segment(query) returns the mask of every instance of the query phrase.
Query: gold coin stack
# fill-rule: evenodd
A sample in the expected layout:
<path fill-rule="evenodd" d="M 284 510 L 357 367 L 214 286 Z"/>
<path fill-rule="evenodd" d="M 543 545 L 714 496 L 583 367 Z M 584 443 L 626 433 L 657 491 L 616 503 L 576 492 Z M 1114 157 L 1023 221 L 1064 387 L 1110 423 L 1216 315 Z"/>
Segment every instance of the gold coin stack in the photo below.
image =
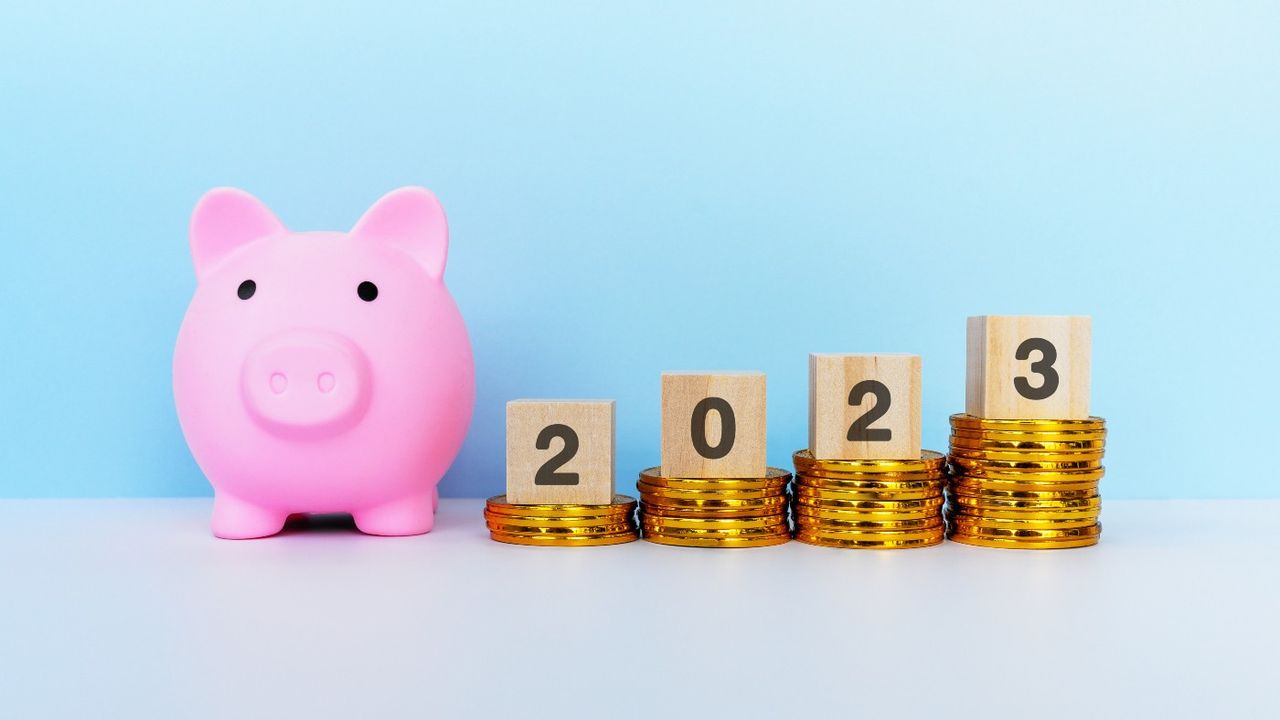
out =
<path fill-rule="evenodd" d="M 769 467 L 764 478 L 664 478 L 657 467 L 641 471 L 637 485 L 641 499 L 640 519 L 644 540 L 666 545 L 712 547 L 754 547 L 776 545 L 789 541 L 791 536 L 787 513 L 788 502 L 787 489 L 791 476 L 786 470 Z"/>
<path fill-rule="evenodd" d="M 847 548 L 889 549 L 932 546 L 943 542 L 944 530 L 941 512 L 946 474 L 946 457 L 939 453 L 925 450 L 917 460 L 818 460 L 806 449 L 793 454 L 796 471 L 794 506 L 797 540 L 814 545 Z"/>
<path fill-rule="evenodd" d="M 960 543 L 990 547 L 1041 549 L 1080 547 L 1097 544 L 1101 532 L 1099 482 L 1103 475 L 1105 420 L 1095 417 L 1084 420 L 994 420 L 959 414 L 951 416 L 951 473 L 946 514 L 949 538 Z"/>
<path fill-rule="evenodd" d="M 624 495 L 616 495 L 611 504 L 509 504 L 504 494 L 487 499 L 484 515 L 491 539 L 501 542 L 521 545 L 577 547 L 582 546 L 613 545 L 634 541 L 639 537 L 635 516 L 637 504 L 635 499 Z"/>

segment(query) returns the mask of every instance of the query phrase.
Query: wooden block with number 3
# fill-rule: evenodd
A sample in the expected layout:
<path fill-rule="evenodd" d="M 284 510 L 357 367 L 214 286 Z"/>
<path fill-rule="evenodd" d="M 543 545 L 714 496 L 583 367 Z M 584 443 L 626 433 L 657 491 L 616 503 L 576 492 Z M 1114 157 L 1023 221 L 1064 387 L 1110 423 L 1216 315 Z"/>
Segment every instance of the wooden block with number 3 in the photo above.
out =
<path fill-rule="evenodd" d="M 1091 340 L 1091 318 L 1084 316 L 980 316 L 968 318 L 968 344 L 966 397 L 966 412 L 973 416 L 996 419 L 1084 419 L 1089 417 Z"/>
<path fill-rule="evenodd" d="M 507 403 L 507 501 L 514 504 L 610 504 L 615 493 L 615 400 L 514 400 Z"/>
<path fill-rule="evenodd" d="M 761 372 L 721 372 L 717 373 L 662 373 L 661 473 L 668 477 L 709 478 L 763 478 L 766 473 L 766 377 Z"/>
<path fill-rule="evenodd" d="M 921 456 L 921 359 L 919 355 L 899 354 L 828 354 L 810 353 L 810 399 L 809 448 L 814 457 L 821 459 L 914 459 Z"/>

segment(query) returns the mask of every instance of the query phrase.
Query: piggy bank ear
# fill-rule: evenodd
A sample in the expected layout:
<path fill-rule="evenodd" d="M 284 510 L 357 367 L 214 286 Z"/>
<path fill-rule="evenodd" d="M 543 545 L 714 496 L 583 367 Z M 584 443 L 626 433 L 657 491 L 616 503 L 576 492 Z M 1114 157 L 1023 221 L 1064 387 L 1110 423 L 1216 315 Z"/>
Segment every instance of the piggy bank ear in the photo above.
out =
<path fill-rule="evenodd" d="M 448 229 L 443 209 L 433 193 L 425 188 L 410 186 L 392 191 L 373 204 L 360 219 L 350 233 L 354 237 L 365 241 L 386 243 L 410 255 L 434 278 L 441 279 L 445 268 L 448 245 Z"/>
<path fill-rule="evenodd" d="M 274 234 L 285 229 L 282 224 L 265 205 L 249 193 L 235 188 L 224 187 L 210 190 L 198 202 L 191 218 L 189 231 L 192 256 L 198 278 L 203 278 L 226 256 L 237 248 L 255 240 Z"/>

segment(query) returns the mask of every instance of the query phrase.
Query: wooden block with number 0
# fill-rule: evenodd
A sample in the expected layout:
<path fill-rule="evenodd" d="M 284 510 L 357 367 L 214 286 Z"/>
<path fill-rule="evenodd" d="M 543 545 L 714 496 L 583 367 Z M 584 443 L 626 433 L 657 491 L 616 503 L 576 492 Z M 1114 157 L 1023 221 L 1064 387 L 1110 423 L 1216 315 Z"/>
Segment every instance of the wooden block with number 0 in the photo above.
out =
<path fill-rule="evenodd" d="M 914 459 L 921 456 L 921 357 L 908 354 L 828 354 L 810 353 L 810 399 L 809 448 L 814 457 L 822 459 Z"/>
<path fill-rule="evenodd" d="M 1091 340 L 1091 318 L 1084 316 L 980 316 L 968 318 L 968 344 L 966 397 L 966 412 L 973 416 L 996 419 L 1084 419 L 1089 417 Z"/>
<path fill-rule="evenodd" d="M 761 372 L 719 372 L 715 373 L 666 373 L 662 374 L 661 473 L 668 477 L 711 478 L 763 478 L 766 473 L 766 377 Z"/>
<path fill-rule="evenodd" d="M 514 504 L 607 504 L 612 502 L 615 492 L 615 400 L 514 400 L 507 403 L 507 501 Z"/>

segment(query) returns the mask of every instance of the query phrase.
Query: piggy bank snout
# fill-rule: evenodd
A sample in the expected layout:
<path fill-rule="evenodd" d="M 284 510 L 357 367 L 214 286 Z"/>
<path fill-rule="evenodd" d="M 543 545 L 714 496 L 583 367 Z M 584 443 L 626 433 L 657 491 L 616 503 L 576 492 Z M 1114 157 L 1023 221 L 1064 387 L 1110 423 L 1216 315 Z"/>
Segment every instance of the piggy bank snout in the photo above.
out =
<path fill-rule="evenodd" d="M 267 339 L 252 350 L 244 362 L 241 378 L 242 393 L 248 411 L 268 429 L 279 435 L 303 439 L 334 434 L 350 428 L 359 421 L 368 405 L 371 377 L 367 359 L 358 347 L 345 337 L 328 331 L 300 330 L 286 332 Z"/>

